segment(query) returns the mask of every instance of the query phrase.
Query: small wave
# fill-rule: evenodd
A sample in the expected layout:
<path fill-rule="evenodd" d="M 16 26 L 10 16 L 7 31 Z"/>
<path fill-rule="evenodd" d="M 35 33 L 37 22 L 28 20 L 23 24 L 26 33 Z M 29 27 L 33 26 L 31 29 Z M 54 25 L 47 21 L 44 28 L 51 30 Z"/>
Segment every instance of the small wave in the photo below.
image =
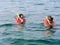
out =
<path fill-rule="evenodd" d="M 32 38 L 32 40 L 20 39 L 15 39 L 16 41 L 20 41 L 31 42 L 36 42 L 41 43 L 39 42 L 50 44 L 57 44 L 55 43 L 60 44 L 60 40 L 56 39 L 46 39 L 48 40 L 44 39 L 46 40 L 41 39 L 33 40 Z"/>
<path fill-rule="evenodd" d="M 60 7 L 56 6 L 58 7 L 54 7 L 54 8 L 58 8 L 59 10 Z"/>
<path fill-rule="evenodd" d="M 37 4 L 33 4 L 36 5 L 46 5 L 43 3 L 39 3 Z"/>
<path fill-rule="evenodd" d="M 41 45 L 42 42 L 44 45 L 46 44 L 51 45 L 53 44 L 56 45 L 60 44 L 60 40 L 53 39 L 47 40 L 29 40 L 23 39 L 19 39 L 13 38 L 15 39 L 11 38 L 5 38 L 0 40 L 2 40 L 1 44 L 2 42 L 4 44 L 8 43 L 12 45 L 18 45 L 16 44 L 21 45 Z M 8 42 L 8 40 L 9 40 L 9 41 Z"/>
<path fill-rule="evenodd" d="M 5 26 L 12 26 L 16 24 L 3 24 L 1 25 L 0 26 L 0 27 Z"/>
<path fill-rule="evenodd" d="M 46 10 L 50 10 L 48 9 L 43 9 Z"/>

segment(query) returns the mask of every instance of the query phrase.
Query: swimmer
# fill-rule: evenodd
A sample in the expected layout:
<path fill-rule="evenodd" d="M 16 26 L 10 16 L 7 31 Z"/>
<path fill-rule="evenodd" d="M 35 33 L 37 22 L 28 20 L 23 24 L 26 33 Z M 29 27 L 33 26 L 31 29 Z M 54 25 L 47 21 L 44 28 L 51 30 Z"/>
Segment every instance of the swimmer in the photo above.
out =
<path fill-rule="evenodd" d="M 53 17 L 49 15 L 50 16 L 46 16 L 46 19 L 43 20 L 44 26 L 48 31 L 44 33 L 46 34 L 50 34 L 49 35 L 54 33 L 56 31 L 53 29 L 55 24 Z"/>
<path fill-rule="evenodd" d="M 53 29 L 54 25 L 54 20 L 52 16 L 46 16 L 46 19 L 43 20 L 44 25 L 46 29 Z"/>
<path fill-rule="evenodd" d="M 19 24 L 25 24 L 26 20 L 24 15 L 22 14 L 18 14 L 16 19 L 16 23 Z"/>

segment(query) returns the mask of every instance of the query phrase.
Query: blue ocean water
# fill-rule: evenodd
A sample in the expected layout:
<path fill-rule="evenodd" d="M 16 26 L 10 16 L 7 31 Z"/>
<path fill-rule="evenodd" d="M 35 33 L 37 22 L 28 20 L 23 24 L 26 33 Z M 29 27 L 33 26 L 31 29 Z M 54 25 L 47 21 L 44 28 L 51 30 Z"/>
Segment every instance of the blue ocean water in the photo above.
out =
<path fill-rule="evenodd" d="M 60 0 L 0 0 L 0 45 L 60 45 Z M 43 28 L 43 20 L 45 17 L 45 16 L 49 15 L 50 15 L 54 17 L 55 23 L 56 25 L 54 30 L 56 30 L 56 31 L 53 35 L 49 36 L 43 33 L 46 32 L 47 32 L 47 30 Z M 25 25 L 24 26 L 22 25 L 16 25 L 15 20 L 16 14 L 19 13 L 23 13 L 25 15 L 26 19 L 27 20 Z"/>

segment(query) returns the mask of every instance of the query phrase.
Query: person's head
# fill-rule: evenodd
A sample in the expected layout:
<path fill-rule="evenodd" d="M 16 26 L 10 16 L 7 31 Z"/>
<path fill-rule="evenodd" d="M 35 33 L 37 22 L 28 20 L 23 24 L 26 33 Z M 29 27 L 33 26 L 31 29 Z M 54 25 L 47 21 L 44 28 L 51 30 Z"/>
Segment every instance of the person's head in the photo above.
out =
<path fill-rule="evenodd" d="M 19 14 L 20 19 L 21 18 L 24 18 L 24 15 L 23 14 Z"/>
<path fill-rule="evenodd" d="M 46 16 L 46 20 L 47 18 L 50 22 L 51 20 L 52 22 L 53 18 L 52 16 Z"/>

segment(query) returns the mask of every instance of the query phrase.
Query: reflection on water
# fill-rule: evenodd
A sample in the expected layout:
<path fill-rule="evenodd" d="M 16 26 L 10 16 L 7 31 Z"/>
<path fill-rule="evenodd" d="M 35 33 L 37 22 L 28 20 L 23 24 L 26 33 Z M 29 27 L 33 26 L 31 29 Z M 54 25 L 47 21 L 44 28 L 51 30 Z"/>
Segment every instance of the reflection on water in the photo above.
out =
<path fill-rule="evenodd" d="M 19 31 L 23 30 L 25 26 L 25 24 L 17 24 L 14 26 L 18 29 L 15 30 Z"/>

